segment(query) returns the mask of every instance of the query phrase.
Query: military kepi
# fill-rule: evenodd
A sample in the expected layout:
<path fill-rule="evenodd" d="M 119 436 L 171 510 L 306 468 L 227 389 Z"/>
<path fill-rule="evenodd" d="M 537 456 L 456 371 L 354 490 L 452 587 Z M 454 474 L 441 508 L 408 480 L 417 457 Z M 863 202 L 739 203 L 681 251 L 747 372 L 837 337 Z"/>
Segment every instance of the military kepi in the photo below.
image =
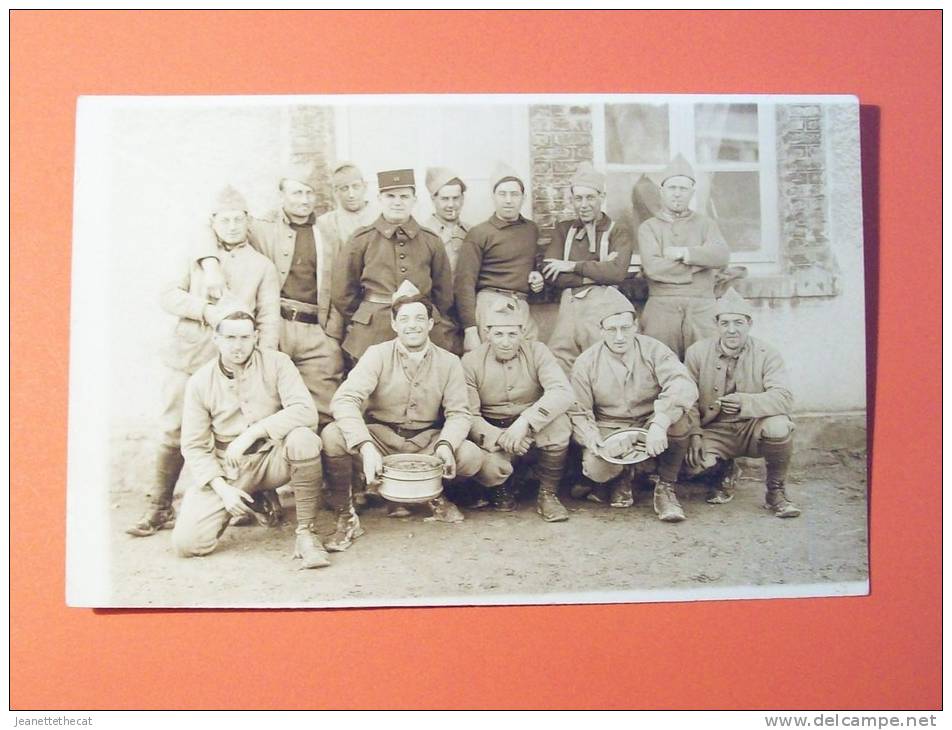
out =
<path fill-rule="evenodd" d="M 753 320 L 753 313 L 749 303 L 731 286 L 717 301 L 715 315 L 715 319 L 722 314 L 737 314 L 744 315 Z"/>
<path fill-rule="evenodd" d="M 416 188 L 414 173 L 413 169 L 401 169 L 397 170 L 382 171 L 377 173 L 378 181 L 378 190 L 382 192 L 389 189 L 408 187 Z"/>

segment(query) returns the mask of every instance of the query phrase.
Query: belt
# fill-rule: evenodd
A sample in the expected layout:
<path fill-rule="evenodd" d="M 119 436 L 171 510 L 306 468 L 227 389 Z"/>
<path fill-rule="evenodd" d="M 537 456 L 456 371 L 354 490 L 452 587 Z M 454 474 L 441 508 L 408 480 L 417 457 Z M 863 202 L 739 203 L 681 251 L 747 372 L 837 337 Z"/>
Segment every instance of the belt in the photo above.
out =
<path fill-rule="evenodd" d="M 382 304 L 389 305 L 392 303 L 392 299 L 391 295 L 377 294 L 368 294 L 364 296 L 363 301 L 378 304 Z"/>
<path fill-rule="evenodd" d="M 264 438 L 259 438 L 243 453 L 246 455 L 254 454 L 262 450 L 264 446 L 268 444 L 268 439 Z M 222 441 L 215 437 L 214 442 L 215 448 L 223 451 L 227 449 L 233 439 L 228 441 Z"/>
<path fill-rule="evenodd" d="M 484 287 L 479 290 L 493 292 L 504 295 L 510 296 L 524 300 L 528 300 L 528 294 L 520 291 L 509 290 L 493 287 Z"/>
<path fill-rule="evenodd" d="M 370 424 L 382 425 L 390 429 L 402 438 L 409 440 L 423 432 L 434 429 L 436 426 L 429 426 L 417 429 L 409 428 L 396 424 L 394 424 L 368 419 L 367 423 Z"/>
<path fill-rule="evenodd" d="M 508 428 L 520 417 L 518 415 L 499 418 L 484 416 L 483 417 L 488 423 L 499 428 Z"/>
<path fill-rule="evenodd" d="M 307 309 L 298 309 L 297 307 L 281 304 L 280 309 L 280 313 L 283 318 L 290 321 L 297 321 L 312 324 L 319 324 L 319 315 L 315 312 L 311 310 L 309 305 Z"/>

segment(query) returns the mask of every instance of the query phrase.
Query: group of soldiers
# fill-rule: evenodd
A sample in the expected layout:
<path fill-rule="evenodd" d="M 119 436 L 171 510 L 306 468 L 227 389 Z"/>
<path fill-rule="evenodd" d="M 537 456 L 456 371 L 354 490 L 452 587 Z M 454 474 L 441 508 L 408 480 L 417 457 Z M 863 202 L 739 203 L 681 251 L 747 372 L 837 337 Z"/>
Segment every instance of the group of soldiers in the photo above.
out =
<path fill-rule="evenodd" d="M 329 565 L 329 553 L 345 550 L 364 532 L 357 513 L 377 485 L 387 454 L 425 453 L 440 459 L 446 484 L 462 485 L 474 495 L 466 506 L 513 510 L 518 479 L 531 471 L 538 483 L 537 512 L 549 523 L 569 519 L 558 493 L 564 483 L 575 497 L 629 508 L 638 478 L 653 482 L 654 510 L 667 523 L 686 519 L 674 488 L 680 476 L 706 477 L 712 505 L 731 501 L 737 477 L 736 456 L 766 459 L 766 507 L 782 518 L 800 513 L 785 493 L 785 478 L 792 451 L 792 398 L 782 358 L 774 348 L 750 335 L 753 310 L 733 289 L 715 298 L 715 274 L 729 262 L 729 250 L 714 221 L 690 208 L 696 174 L 679 155 L 659 177 L 661 207 L 636 233 L 605 214 L 606 177 L 586 162 L 579 166 L 568 189 L 575 216 L 556 225 L 549 245 L 540 245 L 540 228 L 521 214 L 527 186 L 518 172 L 500 163 L 490 179 L 494 214 L 471 228 L 460 219 L 468 186 L 452 169 L 428 168 L 425 182 L 435 213 L 423 226 L 412 217 L 418 189 L 412 169 L 378 172 L 379 208 L 368 201 L 365 177 L 353 162 L 341 162 L 331 169 L 335 210 L 316 217 L 317 186 L 307 167 L 289 169 L 277 180 L 281 207 L 259 219 L 250 215 L 244 197 L 230 186 L 221 191 L 178 279 L 163 291 L 162 306 L 178 320 L 166 347 L 161 444 L 145 512 L 126 532 L 143 537 L 171 527 L 174 550 L 183 557 L 209 554 L 230 523 L 278 524 L 283 510 L 275 489 L 288 484 L 295 498 L 295 554 L 308 569 Z M 547 344 L 542 343 L 527 299 L 548 287 L 561 292 L 557 321 Z M 618 287 L 628 276 L 636 252 L 650 293 L 641 315 Z M 444 494 L 427 503 L 432 519 L 459 523 L 464 513 Z M 319 508 L 336 513 L 335 533 L 322 538 L 314 527 Z M 176 516 L 171 497 L 185 462 L 192 477 Z M 647 460 L 637 464 L 618 463 L 636 446 L 638 428 Z M 389 515 L 408 515 L 406 506 L 390 502 Z"/>

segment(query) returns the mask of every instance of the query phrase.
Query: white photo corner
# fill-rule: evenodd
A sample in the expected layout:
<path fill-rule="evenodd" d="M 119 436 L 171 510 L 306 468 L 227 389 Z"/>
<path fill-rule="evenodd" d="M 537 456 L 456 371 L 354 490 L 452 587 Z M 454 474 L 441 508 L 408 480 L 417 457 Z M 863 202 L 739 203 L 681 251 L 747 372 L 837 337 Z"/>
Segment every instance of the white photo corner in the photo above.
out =
<path fill-rule="evenodd" d="M 859 102 L 850 96 L 618 95 L 417 95 L 237 97 L 80 97 L 77 112 L 71 326 L 66 601 L 74 607 L 322 607 L 636 602 L 856 595 L 868 594 L 866 347 Z"/>

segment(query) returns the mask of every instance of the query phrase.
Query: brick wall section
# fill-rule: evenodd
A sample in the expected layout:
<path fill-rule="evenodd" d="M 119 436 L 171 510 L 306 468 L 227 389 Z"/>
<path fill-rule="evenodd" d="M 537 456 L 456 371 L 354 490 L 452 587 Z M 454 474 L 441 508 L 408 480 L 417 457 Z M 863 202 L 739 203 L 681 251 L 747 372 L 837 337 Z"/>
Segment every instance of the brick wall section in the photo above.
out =
<path fill-rule="evenodd" d="M 792 278 L 795 295 L 832 295 L 836 293 L 838 269 L 831 245 L 828 214 L 829 205 L 823 115 L 820 105 L 804 104 L 800 105 L 780 105 L 777 109 L 777 143 L 779 190 L 779 206 L 783 273 Z"/>
<path fill-rule="evenodd" d="M 329 107 L 315 106 L 297 106 L 290 109 L 289 150 L 291 164 L 313 164 L 315 169 L 315 182 L 317 186 L 317 196 L 316 211 L 319 215 L 333 208 L 334 204 L 330 183 L 330 165 L 335 156 L 334 121 L 333 109 Z"/>
<path fill-rule="evenodd" d="M 533 217 L 547 239 L 558 220 L 572 215 L 565 193 L 570 180 L 580 162 L 593 160 L 593 143 L 591 109 L 587 106 L 547 105 L 532 105 L 530 109 L 530 132 Z"/>

